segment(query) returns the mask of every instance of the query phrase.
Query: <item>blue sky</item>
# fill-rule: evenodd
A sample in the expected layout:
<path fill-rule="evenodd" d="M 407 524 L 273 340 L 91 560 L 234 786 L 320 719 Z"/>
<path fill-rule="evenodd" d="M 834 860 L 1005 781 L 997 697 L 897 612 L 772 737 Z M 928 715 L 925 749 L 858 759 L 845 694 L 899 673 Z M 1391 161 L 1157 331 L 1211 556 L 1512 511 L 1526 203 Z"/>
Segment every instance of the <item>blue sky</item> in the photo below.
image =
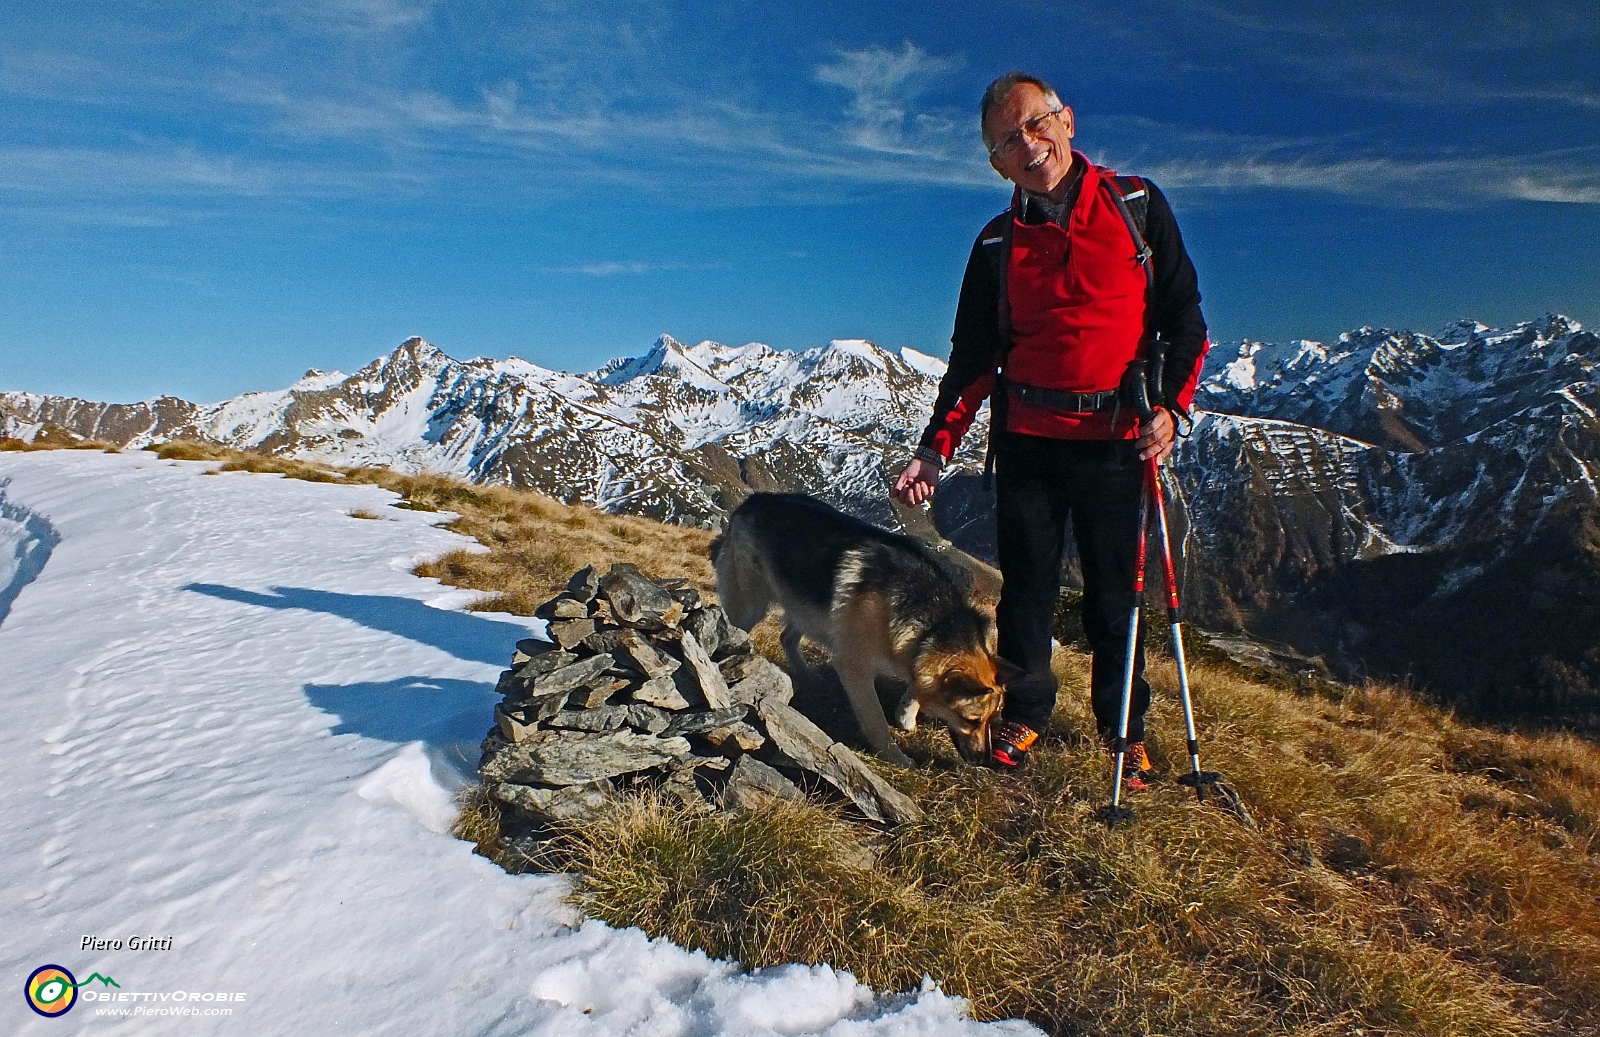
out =
<path fill-rule="evenodd" d="M 388 0 L 267 0 L 259 3 L 0 0 L 0 387 L 125 401 L 167 393 L 203 401 L 288 384 L 309 367 L 350 371 L 419 333 L 456 357 L 513 355 L 572 371 L 645 350 L 658 334 L 805 349 L 844 336 L 945 355 L 962 267 L 974 233 L 1007 199 L 977 140 L 975 101 L 994 74 L 1024 67 L 1054 82 L 1078 114 L 1078 146 L 1098 161 L 1154 178 L 1170 195 L 1198 269 L 1214 340 L 1324 338 L 1366 323 L 1431 331 L 1462 316 L 1502 325 L 1556 311 L 1600 323 L 1600 9 L 1589 2 L 1283 4 L 1278 2 L 857 4 Z"/>

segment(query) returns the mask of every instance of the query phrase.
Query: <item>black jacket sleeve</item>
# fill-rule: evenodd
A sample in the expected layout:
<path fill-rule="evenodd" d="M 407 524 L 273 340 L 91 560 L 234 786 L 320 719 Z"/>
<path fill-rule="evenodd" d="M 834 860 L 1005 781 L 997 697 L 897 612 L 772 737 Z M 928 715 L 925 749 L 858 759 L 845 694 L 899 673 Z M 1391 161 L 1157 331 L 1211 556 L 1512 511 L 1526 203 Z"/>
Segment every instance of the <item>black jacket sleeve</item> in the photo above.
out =
<path fill-rule="evenodd" d="M 973 244 L 963 277 L 951 341 L 952 348 L 946 373 L 941 381 L 931 420 L 920 440 L 921 446 L 932 446 L 938 432 L 948 427 L 964 396 L 997 368 L 1001 346 L 998 318 L 998 283 L 983 244 L 984 240 L 998 235 L 1005 219 L 1010 219 L 1009 211 L 989 222 Z"/>
<path fill-rule="evenodd" d="M 1154 254 L 1155 274 L 1152 304 L 1151 327 L 1167 345 L 1167 353 L 1164 379 L 1168 406 L 1178 403 L 1180 394 L 1194 376 L 1207 348 L 1207 327 L 1200 308 L 1201 299 L 1196 271 L 1186 251 L 1178 225 L 1168 202 L 1153 182 L 1145 180 L 1148 196 L 1146 224 L 1146 241 Z"/>

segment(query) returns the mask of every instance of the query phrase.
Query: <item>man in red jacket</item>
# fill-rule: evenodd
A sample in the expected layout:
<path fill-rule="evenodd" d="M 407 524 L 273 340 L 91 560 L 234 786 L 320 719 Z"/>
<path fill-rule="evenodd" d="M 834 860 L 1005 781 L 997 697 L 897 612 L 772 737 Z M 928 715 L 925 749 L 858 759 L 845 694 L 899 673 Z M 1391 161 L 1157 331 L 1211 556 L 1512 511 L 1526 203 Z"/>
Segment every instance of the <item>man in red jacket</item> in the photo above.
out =
<path fill-rule="evenodd" d="M 1166 459 L 1174 439 L 1173 410 L 1186 413 L 1208 345 L 1196 275 L 1168 203 L 1151 182 L 1119 177 L 1072 150 L 1073 113 L 1044 80 L 1015 71 L 993 81 L 981 102 L 981 126 L 993 169 L 1015 185 L 1012 207 L 985 226 L 970 255 L 958 304 L 949 366 L 914 458 L 896 482 L 892 496 L 915 507 L 933 495 L 940 474 L 985 398 L 992 398 L 990 444 L 995 465 L 998 547 L 1003 586 L 997 613 L 999 653 L 1027 671 L 1008 687 L 1006 708 L 990 729 L 995 766 L 1014 769 L 1047 726 L 1058 692 L 1050 661 L 1065 530 L 1070 518 L 1084 577 L 1083 622 L 1092 648 L 1091 701 L 1101 736 L 1110 741 L 1119 721 L 1128 619 L 1133 605 L 1137 518 L 1146 458 Z M 1143 426 L 1116 393 L 1130 362 L 1147 356 L 1157 339 L 1166 353 L 1165 375 L 1155 417 Z M 1143 677 L 1143 636 L 1140 630 L 1128 734 L 1129 786 L 1142 788 L 1149 775 L 1143 720 L 1151 692 Z M 1136 247 L 1129 202 L 1143 208 L 1145 254 Z"/>

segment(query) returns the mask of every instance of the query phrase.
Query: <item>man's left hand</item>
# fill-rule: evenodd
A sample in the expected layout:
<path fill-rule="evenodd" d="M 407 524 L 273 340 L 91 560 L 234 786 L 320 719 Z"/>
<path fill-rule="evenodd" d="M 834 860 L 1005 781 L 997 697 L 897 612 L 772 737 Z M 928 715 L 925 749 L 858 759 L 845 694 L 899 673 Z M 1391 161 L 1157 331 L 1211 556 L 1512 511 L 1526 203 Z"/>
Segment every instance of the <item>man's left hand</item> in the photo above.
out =
<path fill-rule="evenodd" d="M 1153 418 L 1141 428 L 1141 434 L 1136 443 L 1140 459 L 1147 460 L 1153 457 L 1160 463 L 1165 461 L 1171 454 L 1175 440 L 1175 426 L 1170 413 L 1165 407 L 1157 407 Z"/>

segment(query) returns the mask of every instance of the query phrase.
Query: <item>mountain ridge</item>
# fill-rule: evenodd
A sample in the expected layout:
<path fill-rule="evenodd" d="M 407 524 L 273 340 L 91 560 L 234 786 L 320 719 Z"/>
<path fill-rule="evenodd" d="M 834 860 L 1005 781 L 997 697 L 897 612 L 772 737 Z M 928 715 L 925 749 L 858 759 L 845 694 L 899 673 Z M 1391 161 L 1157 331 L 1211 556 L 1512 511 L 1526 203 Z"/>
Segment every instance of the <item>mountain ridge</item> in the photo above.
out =
<path fill-rule="evenodd" d="M 1600 703 L 1600 601 L 1548 559 L 1561 558 L 1600 587 L 1600 552 L 1587 549 L 1600 498 L 1600 339 L 1569 317 L 1553 314 L 1504 330 L 1463 319 L 1432 335 L 1364 326 L 1332 342 L 1242 343 L 1213 349 L 1202 370 L 1193 433 L 1178 443 L 1171 478 L 1187 500 L 1192 529 L 1187 600 L 1194 618 L 1214 628 L 1248 631 L 1290 643 L 1340 676 L 1411 676 L 1445 698 L 1489 714 L 1511 699 Z M 854 514 L 993 559 L 992 500 L 981 488 L 982 426 L 961 445 L 929 512 L 893 507 L 886 495 L 927 420 L 944 366 L 938 359 L 847 338 L 797 353 L 761 344 L 683 343 L 664 334 L 642 356 L 618 358 L 589 373 L 558 372 L 521 359 L 458 361 L 416 336 L 350 375 L 312 370 L 290 387 L 202 406 L 167 396 L 134 405 L 0 392 L 0 433 L 26 440 L 48 426 L 127 447 L 186 438 L 331 463 L 448 472 L 476 482 L 526 486 L 561 500 L 712 528 L 750 491 L 789 490 L 813 493 Z M 1525 615 L 1559 634 L 1524 660 L 1487 659 L 1497 629 L 1517 627 Z M 1450 645 L 1451 616 L 1460 613 L 1481 642 L 1462 653 Z M 1413 652 L 1402 633 L 1414 624 L 1435 647 Z M 1540 589 L 1515 578 L 1517 571 L 1540 574 Z"/>

